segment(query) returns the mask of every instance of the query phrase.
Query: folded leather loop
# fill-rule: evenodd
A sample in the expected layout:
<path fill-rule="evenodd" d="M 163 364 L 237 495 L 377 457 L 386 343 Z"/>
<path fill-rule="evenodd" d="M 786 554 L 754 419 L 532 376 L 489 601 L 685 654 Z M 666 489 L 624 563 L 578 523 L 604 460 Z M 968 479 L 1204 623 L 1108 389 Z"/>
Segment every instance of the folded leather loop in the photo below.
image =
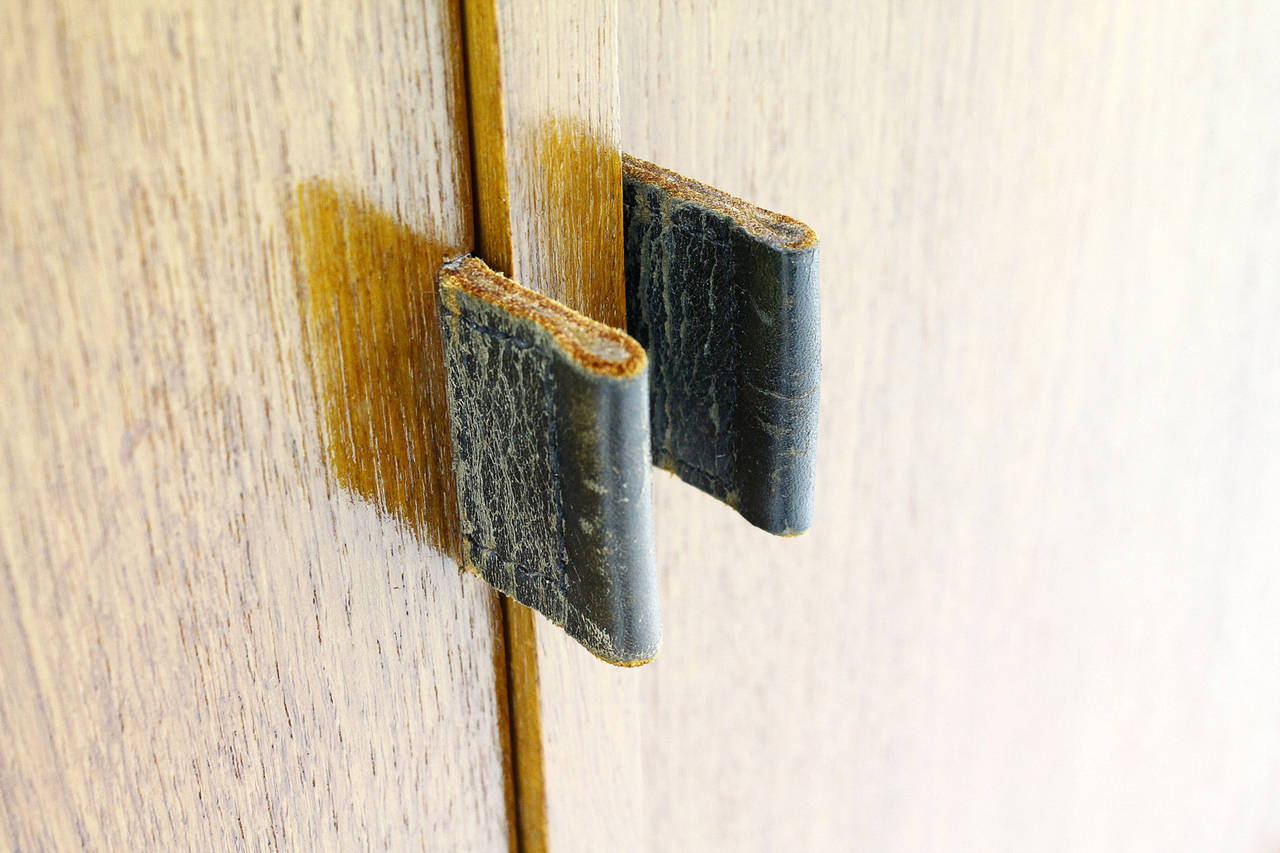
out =
<path fill-rule="evenodd" d="M 653 462 L 733 507 L 748 521 L 774 534 L 802 533 L 812 522 L 820 366 L 818 286 L 818 240 L 811 229 L 794 219 L 766 211 L 707 186 L 623 154 L 625 258 L 628 332 L 643 344 L 650 358 L 651 429 Z"/>
<path fill-rule="evenodd" d="M 623 332 L 587 318 L 492 271 L 481 260 L 467 256 L 444 265 L 439 274 L 440 317 L 446 368 L 453 454 L 466 566 L 498 589 L 544 614 L 594 654 L 614 664 L 637 665 L 655 657 L 661 637 L 654 553 L 648 429 L 648 367 L 643 348 Z"/>

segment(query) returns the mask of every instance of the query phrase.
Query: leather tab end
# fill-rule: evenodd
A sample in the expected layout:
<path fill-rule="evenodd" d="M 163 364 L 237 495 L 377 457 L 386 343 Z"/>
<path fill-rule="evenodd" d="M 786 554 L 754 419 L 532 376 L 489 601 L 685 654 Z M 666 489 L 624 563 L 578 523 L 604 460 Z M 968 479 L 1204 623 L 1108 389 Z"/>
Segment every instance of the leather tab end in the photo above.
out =
<path fill-rule="evenodd" d="M 661 639 L 653 534 L 648 425 L 648 359 L 639 344 L 623 332 L 590 319 L 491 270 L 481 260 L 467 256 L 444 265 L 439 274 L 440 315 L 446 370 L 454 468 L 466 564 L 494 587 L 542 613 L 599 658 L 618 665 L 636 666 L 655 657 Z"/>
<path fill-rule="evenodd" d="M 736 509 L 749 522 L 776 535 L 793 535 L 809 529 L 813 514 L 820 371 L 818 239 L 808 226 L 636 158 L 624 154 L 624 220 L 628 331 L 647 348 L 651 364 L 652 453 L 655 463 Z"/>

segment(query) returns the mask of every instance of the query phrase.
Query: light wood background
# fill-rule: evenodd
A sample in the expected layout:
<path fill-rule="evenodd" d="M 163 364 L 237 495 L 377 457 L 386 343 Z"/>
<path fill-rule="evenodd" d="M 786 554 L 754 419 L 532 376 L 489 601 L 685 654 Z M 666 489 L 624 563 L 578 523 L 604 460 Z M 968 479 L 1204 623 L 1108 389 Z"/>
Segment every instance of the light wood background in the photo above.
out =
<path fill-rule="evenodd" d="M 665 629 L 663 655 L 641 671 L 644 807 L 653 850 L 1275 850 L 1280 844 L 1280 108 L 1280 11 L 1265 2 L 704 3 L 667 0 L 619 5 L 622 141 L 626 150 L 809 222 L 821 235 L 825 354 L 818 513 L 812 534 L 780 541 L 752 530 L 728 510 L 661 474 L 655 486 Z"/>
<path fill-rule="evenodd" d="M 449 3 L 364 2 L 339 8 L 156 3 L 0 4 L 0 282 L 8 309 L 0 323 L 0 840 L 24 848 L 510 849 L 531 849 L 1266 850 L 1280 846 L 1280 276 L 1280 15 L 1261 2 L 800 3 L 464 4 L 471 61 L 472 102 L 479 209 L 472 209 L 460 9 Z M 445 557 L 455 547 L 429 276 L 444 255 L 470 247 L 476 211 L 482 251 L 533 286 L 608 320 L 617 308 L 617 147 L 810 222 L 823 238 L 825 368 L 819 514 L 812 534 L 777 541 L 662 473 L 655 483 L 666 631 L 662 656 L 640 671 L 610 669 L 529 614 L 502 621 L 494 596 Z M 504 633 L 511 633 L 517 750 L 536 767 L 511 772 Z"/>
<path fill-rule="evenodd" d="M 509 849 L 504 709 L 495 676 L 496 597 L 438 553 L 455 533 L 431 352 L 433 274 L 443 254 L 470 247 L 472 223 L 460 13 L 449 2 L 322 4 L 0 3 L 0 255 L 0 397 L 5 413 L 0 455 L 0 849 Z"/>

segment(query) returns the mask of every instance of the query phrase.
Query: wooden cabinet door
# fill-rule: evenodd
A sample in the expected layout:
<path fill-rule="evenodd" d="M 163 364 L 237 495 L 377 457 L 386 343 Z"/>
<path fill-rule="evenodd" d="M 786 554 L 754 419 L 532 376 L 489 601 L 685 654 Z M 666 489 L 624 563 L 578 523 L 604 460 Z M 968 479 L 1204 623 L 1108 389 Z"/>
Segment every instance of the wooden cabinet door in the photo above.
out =
<path fill-rule="evenodd" d="M 471 247 L 472 219 L 460 12 L 452 2 L 338 4 L 0 3 L 0 288 L 0 396 L 5 412 L 0 458 L 0 847 L 8 849 L 508 849 L 509 833 L 504 708 L 495 678 L 495 595 L 441 554 L 454 520 L 432 347 L 434 274 L 442 256 Z"/>
<path fill-rule="evenodd" d="M 664 652 L 639 678 L 644 824 L 652 850 L 1272 850 L 1280 843 L 1280 246 L 1280 66 L 1275 5 L 1257 2 L 954 3 L 664 2 L 620 4 L 619 38 L 622 145 L 629 151 L 810 223 L 822 239 L 824 367 L 817 520 L 809 535 L 787 542 L 752 531 L 729 510 L 660 474 L 655 485 L 664 613 Z"/>

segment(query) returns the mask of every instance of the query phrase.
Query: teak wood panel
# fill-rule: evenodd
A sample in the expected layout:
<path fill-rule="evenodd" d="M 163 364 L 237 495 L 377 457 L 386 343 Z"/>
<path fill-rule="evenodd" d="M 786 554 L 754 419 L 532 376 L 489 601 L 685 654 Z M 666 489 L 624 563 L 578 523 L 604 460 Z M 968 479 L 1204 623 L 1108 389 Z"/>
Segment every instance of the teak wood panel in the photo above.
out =
<path fill-rule="evenodd" d="M 660 660 L 637 673 L 611 671 L 546 626 L 534 627 L 545 794 L 544 843 L 718 847 L 1256 849 L 1275 845 L 1280 705 L 1277 456 L 1280 392 L 1276 103 L 1275 16 L 1261 4 L 1066 4 L 981 10 L 976 4 L 726 6 L 625 4 L 616 43 L 610 7 L 578 35 L 604 39 L 558 64 L 553 9 L 510 67 L 542 67 L 528 117 L 598 121 L 592 137 L 611 150 L 608 84 L 555 82 L 557 67 L 608 73 L 607 53 L 620 43 L 623 141 L 630 150 L 811 222 L 823 236 L 827 351 L 820 514 L 814 534 L 782 543 L 750 530 L 727 509 L 658 475 L 666 640 Z M 389 393 L 370 380 L 380 360 L 429 382 L 430 301 L 419 280 L 442 253 L 470 245 L 455 14 L 450 6 L 363 5 L 337 16 L 308 11 L 49 6 L 4 5 L 0 189 L 5 257 L 0 518 L 0 831 L 18 846 L 504 846 L 508 841 L 498 701 L 491 672 L 493 597 L 437 555 L 452 534 L 431 401 L 418 383 Z M 566 257 L 545 233 L 512 239 L 512 257 Z M 533 202 L 519 227 L 561 229 Z M 565 284 L 533 282 L 553 295 L 580 300 Z M 603 233 L 609 217 L 593 214 L 580 233 Z M 513 145 L 504 162 L 531 162 Z"/>
<path fill-rule="evenodd" d="M 509 849 L 504 702 L 495 679 L 497 597 L 444 556 L 456 534 L 435 350 L 434 273 L 443 255 L 471 247 L 472 219 L 460 12 L 451 2 L 317 4 L 14 3 L 0 6 L 0 279 L 2 283 L 0 488 L 0 848 Z"/>
<path fill-rule="evenodd" d="M 822 239 L 824 370 L 817 521 L 805 537 L 778 541 L 750 528 L 725 507 L 662 475 L 655 484 L 664 623 L 663 654 L 634 674 L 640 683 L 645 825 L 653 850 L 1274 850 L 1280 842 L 1280 191 L 1279 13 L 1267 2 L 1151 2 L 699 3 L 621 3 L 619 35 L 623 148 L 810 223 Z"/>

